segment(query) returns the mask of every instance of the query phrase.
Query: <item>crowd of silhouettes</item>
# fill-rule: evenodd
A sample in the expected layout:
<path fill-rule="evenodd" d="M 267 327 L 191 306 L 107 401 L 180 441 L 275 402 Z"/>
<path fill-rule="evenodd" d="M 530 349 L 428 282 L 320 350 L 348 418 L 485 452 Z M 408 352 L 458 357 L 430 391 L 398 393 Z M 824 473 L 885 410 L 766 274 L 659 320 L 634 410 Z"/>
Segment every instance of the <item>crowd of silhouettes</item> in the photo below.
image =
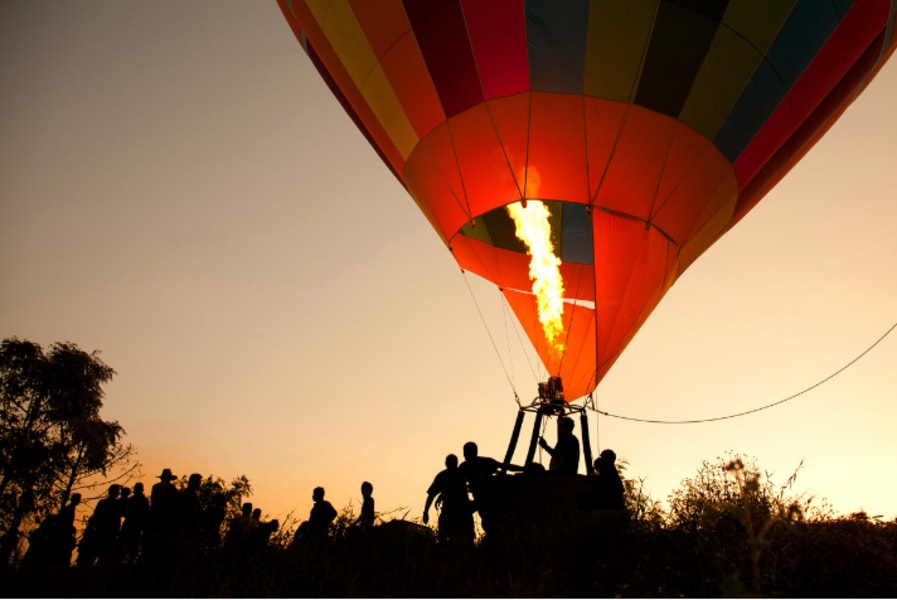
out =
<path fill-rule="evenodd" d="M 220 484 L 208 482 L 217 492 L 200 497 L 203 480 L 201 474 L 193 473 L 181 489 L 175 483 L 177 477 L 166 467 L 158 477 L 147 498 L 143 482 L 136 482 L 132 488 L 116 484 L 109 485 L 105 496 L 97 502 L 85 525 L 80 541 L 76 542 L 75 512 L 81 501 L 81 494 L 75 493 L 59 513 L 48 517 L 29 535 L 29 547 L 24 558 L 24 566 L 36 570 L 52 566 L 67 566 L 71 564 L 73 551 L 77 548 L 76 566 L 83 567 L 116 564 L 134 564 L 138 562 L 158 566 L 184 560 L 221 545 L 223 528 L 225 548 L 242 551 L 266 546 L 279 525 L 277 520 L 261 521 L 261 510 L 244 503 L 242 515 L 226 523 L 227 499 Z"/>
<path fill-rule="evenodd" d="M 227 500 L 219 484 L 207 482 L 219 491 L 201 498 L 203 479 L 199 473 L 191 474 L 181 489 L 175 483 L 177 477 L 167 468 L 160 473 L 147 498 L 143 483 L 138 482 L 131 488 L 117 484 L 110 485 L 104 498 L 97 502 L 80 539 L 76 564 L 81 568 L 95 565 L 144 563 L 154 565 L 181 560 L 219 546 L 233 553 L 266 547 L 279 527 L 279 520 L 262 521 L 262 510 L 248 502 L 243 503 L 240 514 L 226 521 Z M 430 507 L 438 509 L 437 534 L 440 545 L 473 548 L 475 538 L 474 513 L 478 514 L 484 532 L 489 536 L 502 528 L 503 487 L 499 483 L 506 472 L 545 472 L 541 465 L 522 467 L 479 455 L 477 444 L 471 441 L 463 445 L 463 463 L 452 453 L 445 457 L 445 468 L 436 475 L 428 489 L 422 520 L 425 525 L 430 523 Z M 81 494 L 74 493 L 58 514 L 49 516 L 31 534 L 25 563 L 33 568 L 70 564 L 76 544 L 75 512 L 81 501 Z M 585 478 L 590 488 L 580 499 L 580 508 L 587 510 L 620 510 L 624 508 L 624 485 L 615 465 L 616 454 L 607 448 L 594 462 L 594 473 Z M 314 504 L 307 519 L 295 531 L 290 547 L 318 551 L 327 543 L 338 512 L 325 497 L 324 487 L 315 487 L 312 493 Z M 553 448 L 540 436 L 539 443 L 551 456 L 548 473 L 577 476 L 580 453 L 579 441 L 573 433 L 574 421 L 568 417 L 559 417 L 556 443 Z M 373 527 L 376 517 L 372 483 L 366 481 L 361 484 L 362 502 L 360 514 L 353 524 L 362 529 Z"/>
<path fill-rule="evenodd" d="M 259 550 L 268 544 L 272 536 L 279 528 L 279 520 L 261 521 L 262 511 L 249 502 L 244 502 L 241 507 L 241 513 L 229 520 L 225 536 L 224 547 L 229 550 L 239 552 L 246 550 Z"/>

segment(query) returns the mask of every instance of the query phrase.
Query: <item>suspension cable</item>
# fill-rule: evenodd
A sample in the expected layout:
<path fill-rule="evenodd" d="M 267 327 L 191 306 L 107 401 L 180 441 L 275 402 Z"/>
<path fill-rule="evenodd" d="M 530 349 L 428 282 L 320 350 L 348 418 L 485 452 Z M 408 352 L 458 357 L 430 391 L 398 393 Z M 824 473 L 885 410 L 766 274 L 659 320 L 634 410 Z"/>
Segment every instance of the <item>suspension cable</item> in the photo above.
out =
<path fill-rule="evenodd" d="M 794 394 L 772 403 L 752 409 L 727 415 L 700 419 L 676 420 L 660 420 L 639 418 L 615 414 L 600 410 L 596 407 L 595 412 L 601 415 L 618 419 L 642 423 L 676 425 L 705 423 L 735 418 L 759 412 L 782 404 L 798 397 L 820 386 L 846 370 L 862 358 L 888 336 L 897 326 L 897 321 L 890 328 L 866 349 L 846 364 L 828 376 L 812 385 Z"/>

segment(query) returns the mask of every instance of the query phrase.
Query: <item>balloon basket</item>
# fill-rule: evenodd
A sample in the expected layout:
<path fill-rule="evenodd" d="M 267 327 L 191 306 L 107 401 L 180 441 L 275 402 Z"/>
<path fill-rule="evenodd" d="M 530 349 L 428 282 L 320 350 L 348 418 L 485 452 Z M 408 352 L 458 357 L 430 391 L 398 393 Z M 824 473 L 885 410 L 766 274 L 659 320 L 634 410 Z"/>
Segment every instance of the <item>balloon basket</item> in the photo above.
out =
<path fill-rule="evenodd" d="M 592 455 L 590 443 L 587 413 L 585 404 L 581 405 L 568 403 L 564 399 L 562 383 L 560 377 L 552 377 L 546 382 L 540 382 L 538 386 L 539 394 L 531 404 L 519 407 L 508 449 L 503 462 L 505 472 L 512 461 L 524 422 L 527 413 L 532 413 L 535 417 L 523 469 L 528 470 L 532 468 L 542 423 L 545 418 L 559 418 L 579 414 L 581 430 L 583 456 L 585 460 L 587 474 L 593 474 Z"/>

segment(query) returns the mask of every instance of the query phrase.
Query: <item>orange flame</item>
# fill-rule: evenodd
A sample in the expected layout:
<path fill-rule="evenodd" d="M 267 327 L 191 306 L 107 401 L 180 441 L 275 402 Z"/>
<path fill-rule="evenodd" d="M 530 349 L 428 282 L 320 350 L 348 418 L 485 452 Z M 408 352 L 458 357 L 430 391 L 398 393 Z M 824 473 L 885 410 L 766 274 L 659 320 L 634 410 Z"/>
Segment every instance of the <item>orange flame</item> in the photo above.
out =
<path fill-rule="evenodd" d="M 520 201 L 506 206 L 509 215 L 515 222 L 515 234 L 527 247 L 527 253 L 530 257 L 529 277 L 532 282 L 532 290 L 537 299 L 539 320 L 549 346 L 554 353 L 563 354 L 564 344 L 560 341 L 563 336 L 563 305 L 564 285 L 560 270 L 561 260 L 555 253 L 551 238 L 551 230 L 549 221 L 551 214 L 544 202 L 530 199 L 524 206 Z"/>

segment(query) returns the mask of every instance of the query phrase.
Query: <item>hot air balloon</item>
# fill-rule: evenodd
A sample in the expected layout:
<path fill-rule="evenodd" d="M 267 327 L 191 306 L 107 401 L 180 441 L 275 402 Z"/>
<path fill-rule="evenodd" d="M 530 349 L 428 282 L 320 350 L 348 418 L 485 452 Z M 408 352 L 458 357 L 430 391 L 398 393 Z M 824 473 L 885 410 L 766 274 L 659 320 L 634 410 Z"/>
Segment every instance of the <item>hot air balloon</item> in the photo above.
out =
<path fill-rule="evenodd" d="M 746 215 L 834 123 L 893 53 L 896 3 L 885 0 L 747 0 L 743 1 L 653 0 L 278 0 L 283 13 L 316 68 L 380 157 L 407 190 L 463 270 L 476 274 L 498 285 L 551 377 L 538 391 L 541 399 L 566 405 L 591 394 L 674 282 L 702 253 Z M 536 231 L 524 233 L 526 216 Z"/>

